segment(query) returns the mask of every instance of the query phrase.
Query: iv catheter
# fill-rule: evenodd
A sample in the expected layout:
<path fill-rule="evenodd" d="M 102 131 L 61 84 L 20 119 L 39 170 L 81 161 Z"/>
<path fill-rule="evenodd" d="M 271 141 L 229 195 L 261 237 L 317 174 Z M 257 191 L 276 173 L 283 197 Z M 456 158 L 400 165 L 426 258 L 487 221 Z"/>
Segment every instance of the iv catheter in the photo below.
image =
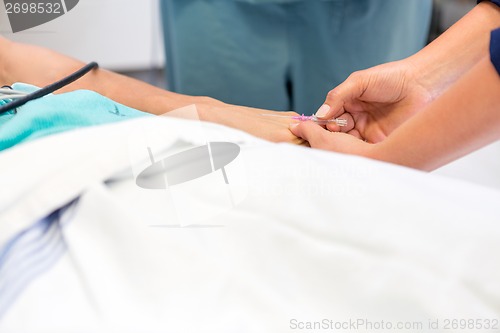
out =
<path fill-rule="evenodd" d="M 305 121 L 312 121 L 316 123 L 321 125 L 325 125 L 330 123 L 334 123 L 341 127 L 344 127 L 348 125 L 347 120 L 338 118 L 334 119 L 320 119 L 315 116 L 316 115 L 310 116 L 301 115 L 299 116 L 286 116 L 282 115 L 266 114 L 260 114 L 263 116 L 273 117 L 286 118 L 294 120 Z"/>

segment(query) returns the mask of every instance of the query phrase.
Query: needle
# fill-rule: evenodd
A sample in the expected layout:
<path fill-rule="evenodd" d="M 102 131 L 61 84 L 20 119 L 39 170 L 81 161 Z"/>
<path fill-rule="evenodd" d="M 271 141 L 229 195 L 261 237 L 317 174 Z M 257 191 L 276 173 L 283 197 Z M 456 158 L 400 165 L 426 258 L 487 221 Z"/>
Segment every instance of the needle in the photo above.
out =
<path fill-rule="evenodd" d="M 347 120 L 338 118 L 336 119 L 320 119 L 313 115 L 314 116 L 307 116 L 303 115 L 299 116 L 286 116 L 282 115 L 266 114 L 260 114 L 263 116 L 285 118 L 302 121 L 312 121 L 318 124 L 325 125 L 329 123 L 336 123 L 337 125 L 342 127 L 347 126 Z"/>

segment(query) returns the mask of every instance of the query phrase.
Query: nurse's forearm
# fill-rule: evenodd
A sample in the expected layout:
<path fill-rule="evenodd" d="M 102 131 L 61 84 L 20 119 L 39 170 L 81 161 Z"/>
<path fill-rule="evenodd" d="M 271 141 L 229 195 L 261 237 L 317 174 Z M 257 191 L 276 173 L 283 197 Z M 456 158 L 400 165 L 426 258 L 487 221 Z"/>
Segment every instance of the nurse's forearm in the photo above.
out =
<path fill-rule="evenodd" d="M 479 4 L 465 16 L 442 35 L 418 53 L 407 59 L 417 74 L 418 80 L 421 85 L 427 88 L 434 98 L 438 96 L 460 77 L 471 68 L 486 55 L 489 53 L 490 32 L 500 26 L 500 11 L 499 7 L 487 1 L 484 1 Z"/>
<path fill-rule="evenodd" d="M 488 144 L 500 139 L 500 77 L 487 57 L 484 58 L 438 99 L 427 107 L 396 130 L 384 141 L 374 147 L 374 158 L 394 163 L 424 170 L 432 170 Z"/>

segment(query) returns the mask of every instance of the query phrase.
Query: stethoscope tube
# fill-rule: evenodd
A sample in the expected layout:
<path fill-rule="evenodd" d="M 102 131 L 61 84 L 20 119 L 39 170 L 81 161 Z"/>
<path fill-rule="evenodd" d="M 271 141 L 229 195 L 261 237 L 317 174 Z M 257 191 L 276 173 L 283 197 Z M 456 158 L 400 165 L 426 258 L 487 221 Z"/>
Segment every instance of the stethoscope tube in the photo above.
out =
<path fill-rule="evenodd" d="M 6 104 L 0 106 L 0 114 L 4 113 L 17 108 L 33 100 L 43 97 L 56 91 L 68 85 L 77 80 L 92 70 L 99 67 L 96 62 L 91 62 L 72 74 L 58 81 L 29 94 L 21 98 L 12 101 Z"/>

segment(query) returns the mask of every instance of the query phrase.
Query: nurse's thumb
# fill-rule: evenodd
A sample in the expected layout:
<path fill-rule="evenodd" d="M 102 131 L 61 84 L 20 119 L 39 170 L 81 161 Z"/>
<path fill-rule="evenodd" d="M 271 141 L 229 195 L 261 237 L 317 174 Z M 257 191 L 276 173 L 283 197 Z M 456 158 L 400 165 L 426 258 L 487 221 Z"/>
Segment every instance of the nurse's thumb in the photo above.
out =
<path fill-rule="evenodd" d="M 357 73 L 353 73 L 341 84 L 329 92 L 323 105 L 319 108 L 315 114 L 318 118 L 327 119 L 337 118 L 346 112 L 345 107 L 346 104 L 359 98 L 362 94 L 364 89 L 362 75 Z"/>

